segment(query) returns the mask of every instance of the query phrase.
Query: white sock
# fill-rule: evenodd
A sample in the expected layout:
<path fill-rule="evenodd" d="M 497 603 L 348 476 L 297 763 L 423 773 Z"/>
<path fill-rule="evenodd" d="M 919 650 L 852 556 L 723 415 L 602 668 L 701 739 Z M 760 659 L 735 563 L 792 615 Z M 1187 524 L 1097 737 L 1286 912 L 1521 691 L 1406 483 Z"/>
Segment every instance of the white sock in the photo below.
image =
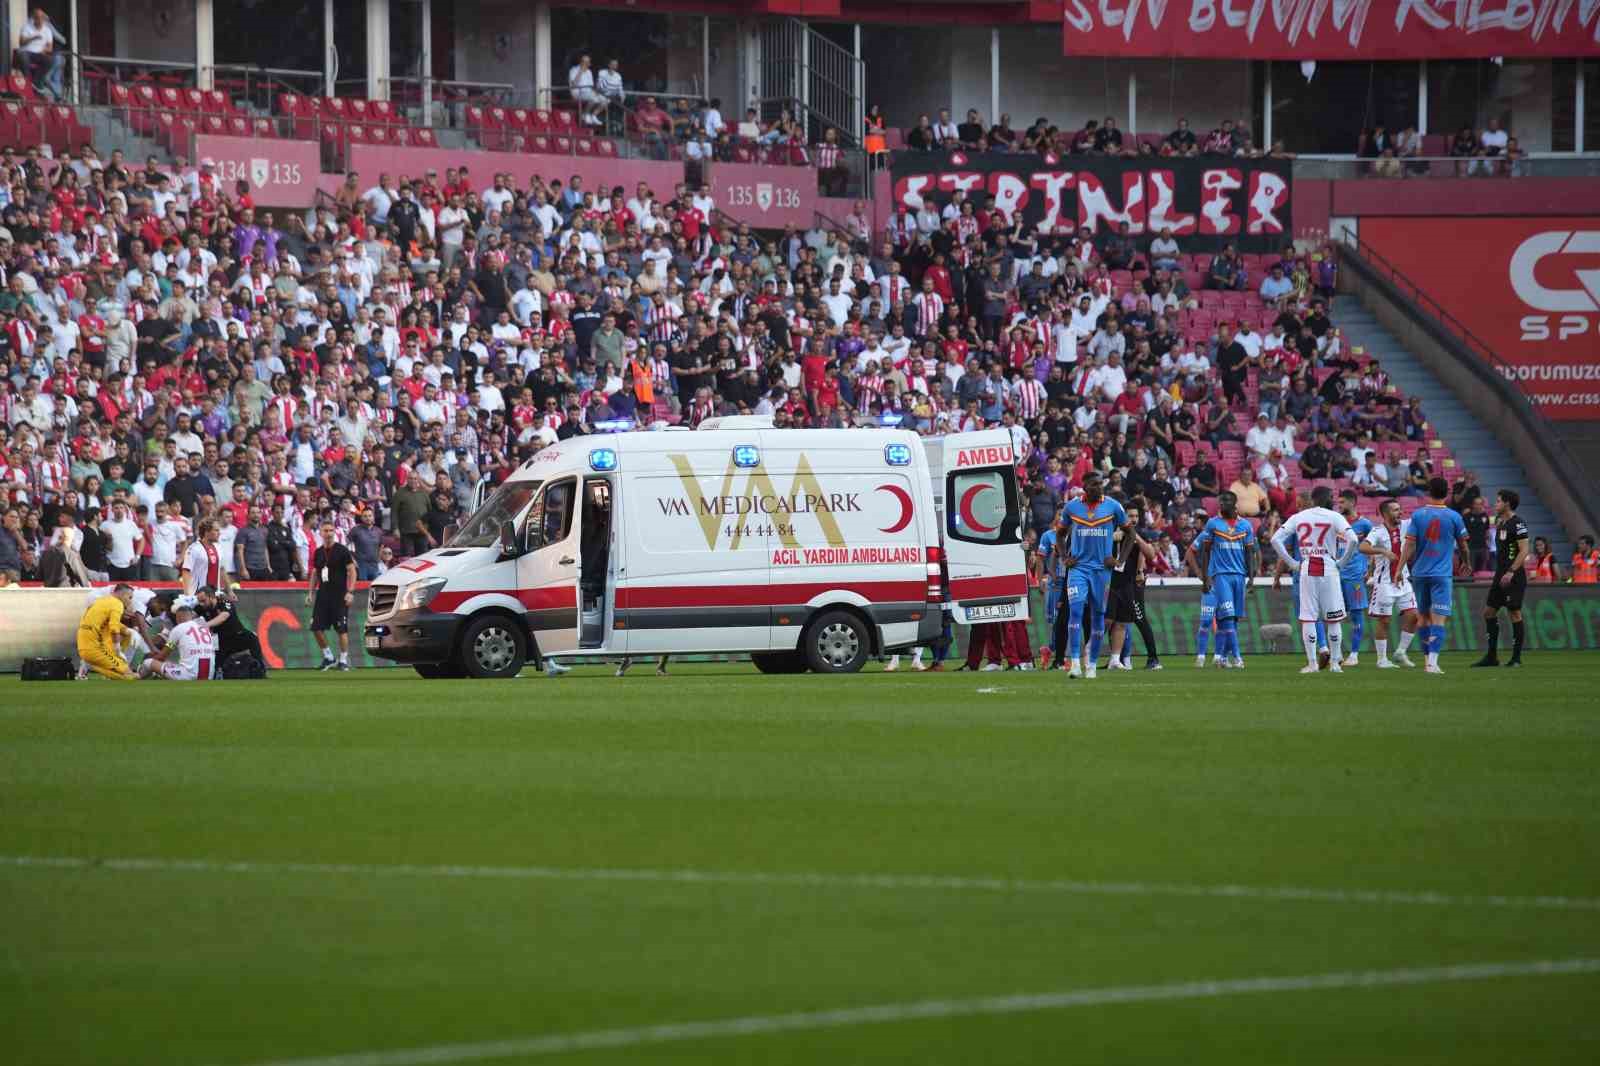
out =
<path fill-rule="evenodd" d="M 326 662 L 330 662 L 334 660 L 334 655 L 331 649 L 325 647 L 322 651 L 322 659 Z"/>
<path fill-rule="evenodd" d="M 342 664 L 348 665 L 349 657 L 347 652 L 341 652 L 337 660 Z"/>
<path fill-rule="evenodd" d="M 1375 638 L 1375 647 L 1378 660 L 1382 661 L 1387 659 L 1387 652 L 1388 640 L 1381 638 Z"/>
<path fill-rule="evenodd" d="M 1397 654 L 1404 654 L 1412 643 L 1417 633 L 1413 632 L 1402 631 L 1397 646 Z"/>
<path fill-rule="evenodd" d="M 920 664 L 922 661 L 924 653 L 924 648 L 920 647 L 915 648 L 913 654 L 913 663 Z"/>
<path fill-rule="evenodd" d="M 899 654 L 895 654 L 890 657 L 887 665 L 894 667 L 898 667 L 900 658 Z"/>
<path fill-rule="evenodd" d="M 1318 642 L 1314 623 L 1301 623 L 1302 637 L 1307 653 L 1308 664 L 1317 665 Z"/>
<path fill-rule="evenodd" d="M 1331 662 L 1335 665 L 1340 664 L 1341 660 L 1340 650 L 1342 641 L 1341 627 L 1337 624 L 1328 624 L 1328 637 Z"/>
<path fill-rule="evenodd" d="M 1430 666 L 1438 666 L 1438 653 L 1431 651 L 1426 653 L 1425 660 L 1426 664 Z"/>

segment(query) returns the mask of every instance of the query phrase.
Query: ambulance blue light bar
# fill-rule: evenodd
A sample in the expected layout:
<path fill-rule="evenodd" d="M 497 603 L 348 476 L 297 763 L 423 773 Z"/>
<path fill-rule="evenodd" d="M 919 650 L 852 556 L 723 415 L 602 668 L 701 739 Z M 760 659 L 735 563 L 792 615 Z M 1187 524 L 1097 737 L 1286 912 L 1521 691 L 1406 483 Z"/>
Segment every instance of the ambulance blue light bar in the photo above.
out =
<path fill-rule="evenodd" d="M 885 446 L 884 455 L 886 463 L 891 466 L 906 466 L 911 464 L 912 454 L 909 446 L 902 443 L 891 443 Z"/>
<path fill-rule="evenodd" d="M 752 445 L 738 445 L 733 448 L 733 457 L 734 465 L 739 468 L 753 468 L 759 466 L 761 461 L 759 447 Z"/>
<path fill-rule="evenodd" d="M 609 448 L 595 448 L 589 454 L 589 464 L 592 470 L 599 472 L 610 472 L 617 469 L 618 457 L 616 450 Z"/>

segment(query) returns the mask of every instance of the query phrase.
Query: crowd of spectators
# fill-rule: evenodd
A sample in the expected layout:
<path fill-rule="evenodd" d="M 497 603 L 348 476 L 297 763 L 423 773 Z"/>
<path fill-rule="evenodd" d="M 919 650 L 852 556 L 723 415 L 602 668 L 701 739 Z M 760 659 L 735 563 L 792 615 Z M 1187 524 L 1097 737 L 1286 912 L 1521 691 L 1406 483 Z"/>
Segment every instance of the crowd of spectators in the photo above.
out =
<path fill-rule="evenodd" d="M 1340 479 L 1375 495 L 1412 493 L 1434 473 L 1423 411 L 1395 395 L 1379 366 L 1347 349 L 1326 311 L 1337 273 L 1328 249 L 1287 247 L 1272 256 L 1190 254 L 1169 234 L 1038 234 L 977 198 L 899 212 L 875 233 L 863 204 L 836 230 L 764 235 L 716 221 L 705 187 L 587 189 L 581 179 L 475 179 L 465 168 L 364 181 L 352 173 L 332 201 L 305 213 L 259 209 L 247 184 L 224 185 L 208 160 L 172 173 L 89 151 L 67 163 L 9 152 L 0 164 L 0 568 L 36 579 L 51 548 L 76 554 L 92 574 L 169 579 L 199 523 L 212 521 L 234 578 L 298 580 L 319 524 L 328 520 L 353 550 L 362 580 L 442 542 L 483 479 L 492 485 L 544 446 L 577 435 L 734 413 L 770 414 L 778 427 L 897 424 L 924 434 L 1009 426 L 1026 450 L 1025 489 L 1036 534 L 1092 468 L 1106 474 L 1111 494 L 1144 497 L 1160 573 L 1180 568 L 1183 548 L 1221 489 L 1232 487 L 1269 536 L 1308 476 Z M 1191 278 L 1227 293 L 1229 312 L 1203 330 Z"/>
<path fill-rule="evenodd" d="M 923 113 L 904 134 L 905 148 L 922 151 L 1011 152 L 1118 156 L 1123 157 L 1179 157 L 1293 158 L 1280 139 L 1264 149 L 1254 141 L 1250 121 L 1225 119 L 1204 134 L 1192 130 L 1186 118 L 1180 118 L 1175 128 L 1164 136 L 1125 134 L 1112 114 L 1102 120 L 1088 119 L 1080 129 L 1060 128 L 1045 117 L 1036 118 L 1032 125 L 1020 130 L 1014 127 L 1011 114 L 1001 114 L 993 124 L 986 124 L 977 108 L 967 110 L 964 122 L 954 122 L 948 109 L 939 109 L 935 118 Z"/>
<path fill-rule="evenodd" d="M 1501 126 L 1499 119 L 1491 117 L 1481 132 L 1468 125 L 1430 150 L 1415 126 L 1407 126 L 1394 134 L 1382 122 L 1363 132 L 1357 147 L 1357 157 L 1363 160 L 1363 173 L 1379 178 L 1396 178 L 1431 175 L 1437 172 L 1427 157 L 1446 154 L 1459 162 L 1449 165 L 1456 176 L 1525 176 L 1528 171 L 1527 156 L 1516 138 Z"/>

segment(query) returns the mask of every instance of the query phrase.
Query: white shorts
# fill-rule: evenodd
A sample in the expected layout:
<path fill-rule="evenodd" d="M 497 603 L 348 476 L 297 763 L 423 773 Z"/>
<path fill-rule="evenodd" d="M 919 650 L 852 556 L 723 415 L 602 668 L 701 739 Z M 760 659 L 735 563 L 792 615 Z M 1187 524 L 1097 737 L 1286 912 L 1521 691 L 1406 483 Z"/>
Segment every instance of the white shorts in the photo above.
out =
<path fill-rule="evenodd" d="M 164 679 L 175 681 L 194 681 L 204 679 L 211 679 L 215 677 L 215 667 L 214 660 L 207 658 L 192 663 L 172 662 L 162 662 L 159 668 Z"/>
<path fill-rule="evenodd" d="M 1300 596 L 1299 609 L 1299 619 L 1303 622 L 1313 622 L 1320 619 L 1330 622 L 1341 621 L 1345 616 L 1345 607 L 1339 574 L 1336 570 L 1317 576 L 1312 576 L 1302 572 L 1298 583 Z"/>
<path fill-rule="evenodd" d="M 1415 596 L 1410 582 L 1406 581 L 1396 585 L 1381 580 L 1375 584 L 1372 590 L 1369 614 L 1379 617 L 1387 617 L 1397 612 L 1414 611 L 1416 607 Z"/>

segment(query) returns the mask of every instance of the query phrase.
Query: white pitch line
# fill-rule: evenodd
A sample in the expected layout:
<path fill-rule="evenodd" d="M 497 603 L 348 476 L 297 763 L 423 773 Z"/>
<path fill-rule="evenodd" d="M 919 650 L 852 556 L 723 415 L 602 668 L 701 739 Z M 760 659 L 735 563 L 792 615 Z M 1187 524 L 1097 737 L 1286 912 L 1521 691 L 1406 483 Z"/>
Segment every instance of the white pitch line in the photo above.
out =
<path fill-rule="evenodd" d="M 1218 998 L 1238 995 L 1373 988 L 1526 977 L 1600 973 L 1600 959 L 1579 958 L 1563 960 L 1477 964 L 1439 967 L 1096 988 L 1053 993 L 923 1001 L 611 1029 L 473 1043 L 353 1053 L 259 1063 L 254 1066 L 424 1066 L 517 1057 L 523 1058 L 602 1049 L 614 1049 L 716 1038 L 748 1036 L 933 1019 L 1016 1014 L 1094 1006 Z"/>
<path fill-rule="evenodd" d="M 1177 897 L 1325 903 L 1517 908 L 1585 911 L 1600 910 L 1600 898 L 1559 896 L 1461 895 L 1429 891 L 1326 889 L 1290 886 L 1192 885 L 1163 883 L 1045 880 L 931 875 L 752 872 L 685 869 L 571 868 L 562 867 L 327 863 L 276 861 L 0 855 L 0 867 L 20 868 L 270 875 L 276 874 L 460 879 L 729 885 L 896 890 L 935 890 L 1124 897 Z"/>

